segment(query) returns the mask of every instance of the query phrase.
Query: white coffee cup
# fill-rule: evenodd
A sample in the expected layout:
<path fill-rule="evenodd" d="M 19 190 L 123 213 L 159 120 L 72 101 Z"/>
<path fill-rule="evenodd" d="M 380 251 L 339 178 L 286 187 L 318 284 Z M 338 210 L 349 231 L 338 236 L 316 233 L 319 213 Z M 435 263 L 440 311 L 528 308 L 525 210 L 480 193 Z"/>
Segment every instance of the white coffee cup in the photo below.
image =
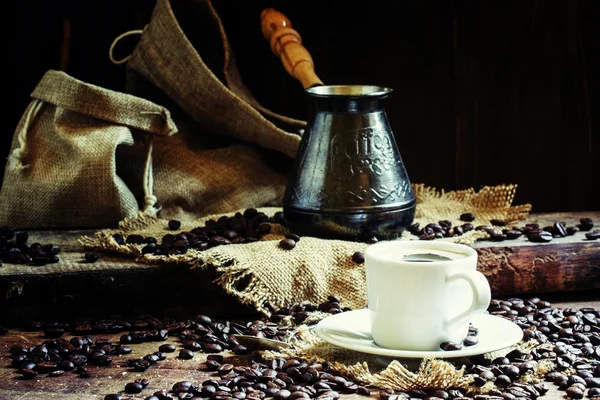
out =
<path fill-rule="evenodd" d="M 371 332 L 375 343 L 381 347 L 398 350 L 432 351 L 440 349 L 440 343 L 449 342 L 459 343 L 466 338 L 471 320 L 476 316 L 483 313 L 489 305 L 491 298 L 490 286 L 485 276 L 476 270 L 477 262 L 477 252 L 469 246 L 439 241 L 382 241 L 368 247 L 365 252 L 365 260 L 368 302 L 368 307 L 371 311 Z"/>

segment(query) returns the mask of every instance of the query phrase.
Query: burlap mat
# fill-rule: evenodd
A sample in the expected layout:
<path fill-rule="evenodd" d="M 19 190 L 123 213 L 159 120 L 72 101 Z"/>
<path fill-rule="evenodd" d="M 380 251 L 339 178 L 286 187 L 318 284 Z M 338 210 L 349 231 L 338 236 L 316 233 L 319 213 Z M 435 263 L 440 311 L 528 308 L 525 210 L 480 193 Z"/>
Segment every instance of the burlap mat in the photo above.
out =
<path fill-rule="evenodd" d="M 86 248 L 120 253 L 134 258 L 141 263 L 184 263 L 193 268 L 215 268 L 220 275 L 215 282 L 244 304 L 248 304 L 266 315 L 270 314 L 264 303 L 268 301 L 277 308 L 307 300 L 316 304 L 323 302 L 332 294 L 341 296 L 345 305 L 355 310 L 366 306 L 366 282 L 364 266 L 353 261 L 351 256 L 358 251 L 364 251 L 368 244 L 355 242 L 302 237 L 294 249 L 290 251 L 281 249 L 278 244 L 286 232 L 284 227 L 274 224 L 271 233 L 258 242 L 214 247 L 206 251 L 189 250 L 184 255 L 170 256 L 141 255 L 142 245 L 128 244 L 118 245 L 112 237 L 113 233 L 138 234 L 160 238 L 170 232 L 166 220 L 139 213 L 138 218 L 124 219 L 117 230 L 106 230 L 96 233 L 94 237 L 82 237 L 79 242 Z M 511 206 L 517 185 L 504 185 L 484 188 L 477 192 L 472 189 L 447 193 L 417 183 L 413 188 L 417 197 L 417 211 L 415 221 L 424 224 L 441 220 L 449 220 L 458 224 L 460 214 L 470 212 L 478 216 L 474 224 L 487 224 L 492 219 L 503 219 L 509 224 L 527 218 L 531 205 Z M 487 235 L 484 231 L 471 231 L 457 238 L 439 239 L 469 244 Z M 218 216 L 208 216 L 199 220 L 183 221 L 179 231 L 188 231 L 203 224 L 209 218 L 218 220 Z M 259 210 L 270 216 L 280 208 L 264 208 Z M 406 232 L 400 240 L 413 240 L 417 238 Z"/>
<path fill-rule="evenodd" d="M 465 374 L 465 364 L 469 362 L 461 358 L 444 360 L 430 357 L 419 359 L 392 360 L 375 356 L 338 347 L 322 340 L 309 330 L 308 325 L 301 325 L 296 328 L 296 335 L 290 340 L 291 348 L 283 348 L 278 351 L 268 350 L 261 353 L 263 358 L 269 360 L 277 358 L 302 358 L 309 362 L 328 363 L 332 369 L 364 385 L 380 389 L 388 389 L 405 392 L 413 390 L 440 389 L 459 389 L 472 394 L 485 394 L 498 389 L 493 383 L 489 382 L 482 386 L 473 385 L 473 377 Z M 556 368 L 550 360 L 543 360 L 538 363 L 534 374 L 522 376 L 519 381 L 524 383 L 539 382 L 549 372 Z M 535 339 L 484 355 L 489 359 L 504 356 L 517 347 L 526 354 L 540 346 Z"/>

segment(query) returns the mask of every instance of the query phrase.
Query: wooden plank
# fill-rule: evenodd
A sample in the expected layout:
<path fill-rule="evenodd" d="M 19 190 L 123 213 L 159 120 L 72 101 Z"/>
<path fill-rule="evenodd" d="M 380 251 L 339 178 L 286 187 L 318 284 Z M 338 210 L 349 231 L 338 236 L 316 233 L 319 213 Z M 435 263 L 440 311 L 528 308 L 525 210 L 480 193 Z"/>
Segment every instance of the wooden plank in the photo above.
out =
<path fill-rule="evenodd" d="M 82 234 L 93 235 L 93 231 L 30 231 L 30 242 L 52 243 L 62 249 L 59 263 L 41 267 L 8 264 L 0 268 L 0 323 L 9 324 L 28 323 L 32 320 L 51 318 L 58 319 L 66 317 L 102 316 L 107 312 L 133 315 L 158 311 L 163 315 L 185 315 L 192 310 L 197 313 L 211 312 L 223 316 L 247 315 L 255 313 L 251 307 L 242 305 L 211 282 L 218 276 L 211 270 L 191 270 L 184 266 L 135 264 L 132 260 L 107 254 L 97 263 L 87 265 L 84 261 L 84 251 L 76 241 Z M 523 238 L 499 243 L 484 240 L 473 245 L 480 254 L 479 268 L 489 279 L 493 292 L 496 296 L 574 291 L 600 288 L 600 241 L 588 241 L 581 232 L 573 236 L 558 239 L 546 244 L 532 243 Z M 545 227 L 559 220 L 573 226 L 582 217 L 590 217 L 600 224 L 600 212 L 533 215 L 527 222 L 536 222 Z M 65 262 L 77 266 L 77 273 L 65 268 Z"/>
<path fill-rule="evenodd" d="M 528 241 L 525 237 L 510 241 L 500 242 L 481 241 L 473 245 L 479 253 L 478 269 L 488 277 L 494 295 L 499 296 L 523 293 L 545 293 L 583 290 L 600 288 L 600 242 L 587 240 L 583 231 L 564 238 L 555 238 L 551 242 L 542 244 Z M 581 218 L 588 217 L 596 221 L 597 226 L 600 222 L 600 212 L 582 212 L 580 213 L 557 213 L 533 215 L 525 222 L 530 223 L 538 223 L 541 227 L 550 226 L 558 221 L 565 222 L 567 226 L 576 226 Z M 516 226 L 524 226 L 524 221 Z"/>

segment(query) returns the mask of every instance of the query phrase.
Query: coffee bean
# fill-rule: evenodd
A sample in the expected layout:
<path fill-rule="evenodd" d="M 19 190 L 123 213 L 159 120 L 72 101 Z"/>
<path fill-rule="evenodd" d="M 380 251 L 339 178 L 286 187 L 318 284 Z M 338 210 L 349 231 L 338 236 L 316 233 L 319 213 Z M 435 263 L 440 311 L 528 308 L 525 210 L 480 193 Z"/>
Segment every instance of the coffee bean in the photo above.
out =
<path fill-rule="evenodd" d="M 505 226 L 506 224 L 506 222 L 504 220 L 500 219 L 491 219 L 490 222 L 493 226 Z"/>
<path fill-rule="evenodd" d="M 186 360 L 193 359 L 194 355 L 194 354 L 191 350 L 187 349 L 181 349 L 179 353 L 179 358 L 182 359 Z"/>
<path fill-rule="evenodd" d="M 567 396 L 571 398 L 572 399 L 582 399 L 584 395 L 584 391 L 579 388 L 575 387 L 568 387 L 566 391 Z"/>
<path fill-rule="evenodd" d="M 125 241 L 125 243 L 130 244 L 142 244 L 144 240 L 144 238 L 142 235 L 136 234 L 130 234 L 132 235 L 128 235 Z"/>
<path fill-rule="evenodd" d="M 463 341 L 462 345 L 469 347 L 478 344 L 478 338 L 475 336 L 467 336 Z"/>
<path fill-rule="evenodd" d="M 24 368 L 20 370 L 20 372 L 22 375 L 23 379 L 31 379 L 35 378 L 38 374 L 35 370 Z"/>
<path fill-rule="evenodd" d="M 175 352 L 176 350 L 176 346 L 173 344 L 164 344 L 160 346 L 158 348 L 160 352 L 169 353 Z"/>
<path fill-rule="evenodd" d="M 168 229 L 174 231 L 178 230 L 181 226 L 181 222 L 177 220 L 169 220 L 168 223 Z"/>
<path fill-rule="evenodd" d="M 296 245 L 296 241 L 295 241 L 292 239 L 286 238 L 288 239 L 284 239 L 279 242 L 279 247 L 285 250 L 292 250 Z"/>
<path fill-rule="evenodd" d="M 594 226 L 593 220 L 591 218 L 585 217 L 587 218 L 581 218 L 578 227 L 581 231 L 587 231 L 591 230 Z"/>
<path fill-rule="evenodd" d="M 124 389 L 126 393 L 132 394 L 136 394 L 141 392 L 143 390 L 143 386 L 138 382 L 131 382 L 126 384 Z"/>
<path fill-rule="evenodd" d="M 436 238 L 435 233 L 425 233 L 419 236 L 419 240 L 434 240 Z"/>
<path fill-rule="evenodd" d="M 470 222 L 474 221 L 476 218 L 474 214 L 472 213 L 464 213 L 460 215 L 460 219 L 461 221 Z"/>
<path fill-rule="evenodd" d="M 567 232 L 565 226 L 562 222 L 555 222 L 552 228 L 552 233 L 557 235 L 561 237 L 565 237 L 567 236 Z"/>
<path fill-rule="evenodd" d="M 95 263 L 100 258 L 99 254 L 95 253 L 86 253 L 84 257 L 87 263 Z"/>
<path fill-rule="evenodd" d="M 464 347 L 460 344 L 459 344 L 451 342 L 445 342 L 440 345 L 440 348 L 444 350 L 445 351 L 453 351 L 460 350 Z"/>
<path fill-rule="evenodd" d="M 540 243 L 546 243 L 552 241 L 553 237 L 551 233 L 543 231 L 542 232 L 536 233 L 529 235 L 529 241 Z"/>
<path fill-rule="evenodd" d="M 522 237 L 522 232 L 518 230 L 510 229 L 512 230 L 508 230 L 505 234 L 508 239 L 513 240 L 519 238 L 521 235 Z"/>
<path fill-rule="evenodd" d="M 359 264 L 363 264 L 365 260 L 364 258 L 364 254 L 361 252 L 356 252 L 352 255 L 352 259 L 355 263 Z"/>
<path fill-rule="evenodd" d="M 65 371 L 63 370 L 58 369 L 54 371 L 53 371 L 48 374 L 49 377 L 56 377 L 64 375 Z"/>
<path fill-rule="evenodd" d="M 600 231 L 599 229 L 595 229 L 585 234 L 585 237 L 589 240 L 595 240 L 600 239 Z"/>

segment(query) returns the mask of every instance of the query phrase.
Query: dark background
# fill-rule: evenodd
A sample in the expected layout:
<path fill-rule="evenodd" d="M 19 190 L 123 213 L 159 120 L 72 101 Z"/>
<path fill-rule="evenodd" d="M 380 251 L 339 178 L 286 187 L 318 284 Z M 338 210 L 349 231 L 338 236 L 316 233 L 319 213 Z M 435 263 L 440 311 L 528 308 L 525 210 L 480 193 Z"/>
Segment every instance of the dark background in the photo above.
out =
<path fill-rule="evenodd" d="M 448 190 L 506 183 L 518 183 L 516 203 L 532 203 L 534 212 L 600 210 L 600 133 L 600 2 L 592 0 L 549 1 L 523 0 L 468 1 L 464 0 L 388 1 L 379 0 L 348 2 L 328 0 L 249 1 L 213 0 L 233 47 L 243 80 L 263 105 L 285 115 L 306 119 L 307 105 L 300 84 L 288 76 L 260 33 L 260 11 L 271 6 L 286 14 L 312 54 L 317 73 L 326 84 L 373 84 L 395 89 L 388 102 L 387 113 L 411 180 Z M 79 79 L 114 90 L 125 90 L 125 66 L 111 64 L 107 53 L 112 40 L 125 31 L 142 28 L 149 21 L 154 0 L 56 1 L 52 2 L 32 1 L 13 2 L 15 10 L 4 17 L 12 32 L 7 50 L 9 100 L 8 115 L 3 116 L 0 137 L 0 157 L 6 159 L 14 130 L 29 101 L 29 95 L 47 69 L 61 69 Z M 135 44 L 135 37 L 128 37 L 117 47 L 117 58 L 127 55 Z"/>

